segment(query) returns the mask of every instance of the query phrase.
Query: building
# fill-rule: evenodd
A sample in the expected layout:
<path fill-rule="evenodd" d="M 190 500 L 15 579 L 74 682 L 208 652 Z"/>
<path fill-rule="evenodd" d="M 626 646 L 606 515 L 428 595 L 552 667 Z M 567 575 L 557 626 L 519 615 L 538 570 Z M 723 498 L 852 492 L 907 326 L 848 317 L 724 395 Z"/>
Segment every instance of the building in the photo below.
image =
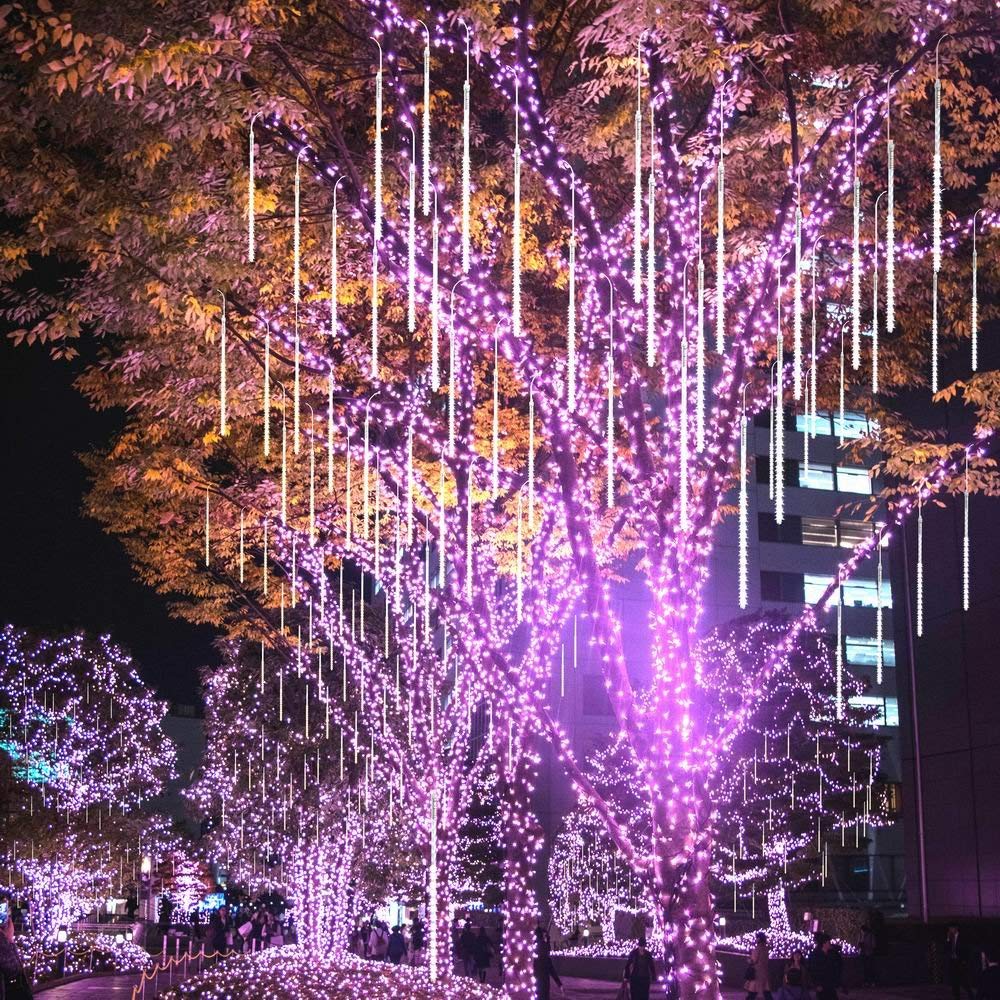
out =
<path fill-rule="evenodd" d="M 894 592 L 903 596 L 896 631 L 900 665 L 903 795 L 908 895 L 911 913 L 928 921 L 1000 917 L 1000 692 L 993 625 L 1000 620 L 1000 500 L 973 495 L 970 499 L 971 564 L 968 612 L 962 609 L 963 504 L 960 496 L 942 506 L 928 505 L 924 516 L 925 612 L 924 636 L 916 638 L 913 599 L 915 584 L 916 524 L 910 524 L 895 546 L 893 562 L 895 569 Z"/>
<path fill-rule="evenodd" d="M 868 431 L 863 415 L 818 415 L 807 468 L 803 446 L 804 417 L 787 416 L 785 442 L 785 515 L 782 525 L 776 525 L 770 493 L 769 418 L 766 412 L 749 431 L 748 449 L 755 457 L 750 475 L 749 605 L 746 613 L 738 609 L 736 517 L 728 519 L 718 532 L 705 608 L 705 631 L 754 610 L 787 609 L 791 615 L 817 600 L 835 576 L 837 563 L 873 530 L 864 517 L 875 488 L 867 471 L 840 461 L 840 437 L 855 438 Z M 889 552 L 883 548 L 883 677 L 877 684 L 876 569 L 865 569 L 843 588 L 844 659 L 852 673 L 869 681 L 863 701 L 876 707 L 887 743 L 882 753 L 880 777 L 895 808 L 899 809 L 901 772 L 898 699 Z M 868 846 L 855 853 L 833 853 L 825 895 L 842 902 L 899 910 L 906 905 L 906 879 L 900 823 L 896 822 L 876 832 Z M 601 670 L 579 625 L 575 643 L 568 633 L 565 675 L 555 678 L 550 704 L 573 742 L 579 760 L 604 743 L 614 724 Z M 623 621 L 629 672 L 640 686 L 649 675 L 647 604 L 643 584 L 633 580 L 616 588 L 615 595 Z M 553 754 L 544 753 L 537 808 L 549 845 L 559 830 L 564 815 L 573 807 L 573 794 Z M 820 624 L 834 637 L 836 616 L 831 611 Z"/>

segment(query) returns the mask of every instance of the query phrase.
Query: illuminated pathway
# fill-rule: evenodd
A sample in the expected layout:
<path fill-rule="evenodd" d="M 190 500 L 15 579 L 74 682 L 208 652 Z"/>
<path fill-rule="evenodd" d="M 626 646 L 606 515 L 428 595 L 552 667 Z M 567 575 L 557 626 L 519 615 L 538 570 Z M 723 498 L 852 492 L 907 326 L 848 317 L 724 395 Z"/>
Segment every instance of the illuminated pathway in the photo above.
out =
<path fill-rule="evenodd" d="M 136 975 L 105 976 L 81 979 L 39 992 L 37 995 L 48 1000 L 131 1000 L 132 990 L 136 980 Z"/>

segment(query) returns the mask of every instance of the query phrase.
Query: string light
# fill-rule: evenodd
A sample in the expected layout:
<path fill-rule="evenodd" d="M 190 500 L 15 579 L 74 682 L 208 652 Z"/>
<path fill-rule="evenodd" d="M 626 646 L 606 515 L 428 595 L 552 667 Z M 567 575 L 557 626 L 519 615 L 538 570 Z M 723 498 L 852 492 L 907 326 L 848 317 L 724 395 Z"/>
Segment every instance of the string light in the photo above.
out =
<path fill-rule="evenodd" d="M 519 142 L 520 109 L 518 96 L 519 82 L 516 75 L 514 81 L 515 105 L 515 122 L 513 164 L 512 279 L 511 321 L 512 334 L 516 338 L 520 338 L 522 332 L 521 325 L 521 285 L 522 249 L 521 188 L 521 150 Z"/>
<path fill-rule="evenodd" d="M 967 449 L 964 458 L 963 521 L 962 598 L 964 611 L 970 611 L 970 573 L 971 551 L 969 507 L 969 455 Z"/>
<path fill-rule="evenodd" d="M 861 217 L 860 194 L 860 181 L 858 170 L 857 104 L 854 106 L 852 173 L 853 211 L 851 288 L 851 363 L 854 370 L 860 369 L 861 355 L 860 313 L 861 301 L 861 265 L 860 238 Z"/>
<path fill-rule="evenodd" d="M 916 594 L 916 634 L 919 639 L 924 633 L 924 572 L 923 549 L 923 498 L 922 493 L 918 501 L 917 536 Z"/>
<path fill-rule="evenodd" d="M 255 149 L 254 124 L 260 113 L 253 115 L 250 121 L 248 151 L 249 160 L 248 175 L 248 197 L 247 201 L 248 207 L 248 259 L 251 263 L 255 261 L 256 251 L 255 216 Z"/>
<path fill-rule="evenodd" d="M 470 80 L 471 44 L 471 33 L 466 23 L 462 22 L 466 34 L 466 69 L 463 92 L 462 165 L 461 169 L 462 185 L 462 270 L 464 275 L 469 273 L 471 262 L 471 167 L 470 142 L 471 84 Z"/>
<path fill-rule="evenodd" d="M 411 157 L 408 167 L 408 221 L 407 244 L 407 329 L 412 334 L 416 328 L 416 162 L 417 158 L 415 134 L 411 125 Z"/>
<path fill-rule="evenodd" d="M 222 305 L 220 339 L 220 377 L 219 384 L 220 436 L 225 437 L 229 432 L 227 420 L 227 331 L 226 308 L 226 294 L 221 294 Z"/>
<path fill-rule="evenodd" d="M 739 509 L 738 534 L 738 603 L 741 610 L 748 608 L 748 556 L 749 534 L 749 514 L 747 473 L 748 455 L 748 421 L 746 409 L 746 390 L 750 383 L 743 386 L 740 425 Z"/>
<path fill-rule="evenodd" d="M 423 98 L 422 121 L 422 209 L 424 216 L 429 215 L 431 210 L 431 114 L 430 91 L 430 35 L 426 24 L 418 19 L 425 32 L 425 46 L 423 52 Z"/>
<path fill-rule="evenodd" d="M 638 304 L 641 300 L 642 286 L 642 190 L 641 168 L 642 148 L 642 105 L 641 101 L 642 39 L 641 34 L 637 44 L 636 83 L 636 106 L 634 118 L 634 180 L 633 203 L 633 301 Z"/>

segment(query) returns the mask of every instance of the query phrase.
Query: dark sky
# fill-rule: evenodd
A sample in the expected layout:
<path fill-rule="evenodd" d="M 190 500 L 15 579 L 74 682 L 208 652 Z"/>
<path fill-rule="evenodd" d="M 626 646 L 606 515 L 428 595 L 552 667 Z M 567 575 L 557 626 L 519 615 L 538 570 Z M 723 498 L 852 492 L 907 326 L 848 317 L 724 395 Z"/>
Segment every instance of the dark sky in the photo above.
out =
<path fill-rule="evenodd" d="M 120 413 L 93 413 L 71 383 L 81 363 L 52 362 L 45 347 L 14 347 L 1 330 L 3 433 L 5 453 L 2 505 L 5 542 L 0 588 L 0 614 L 4 623 L 53 632 L 82 628 L 93 633 L 108 632 L 132 653 L 141 675 L 166 698 L 185 703 L 196 702 L 198 667 L 218 659 L 211 645 L 214 632 L 169 616 L 166 600 L 138 581 L 118 540 L 104 533 L 100 525 L 82 514 L 82 499 L 88 483 L 77 454 L 106 443 L 121 421 Z"/>

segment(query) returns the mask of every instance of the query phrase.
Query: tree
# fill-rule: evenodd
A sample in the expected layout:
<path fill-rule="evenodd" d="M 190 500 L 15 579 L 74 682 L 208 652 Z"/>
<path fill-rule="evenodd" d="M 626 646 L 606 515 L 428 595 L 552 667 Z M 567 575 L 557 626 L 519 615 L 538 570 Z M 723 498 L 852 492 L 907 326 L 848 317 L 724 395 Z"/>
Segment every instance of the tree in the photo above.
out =
<path fill-rule="evenodd" d="M 161 853 L 177 842 L 166 821 L 148 808 L 174 770 L 176 750 L 161 728 L 168 707 L 139 678 L 127 654 L 106 636 L 94 639 L 78 634 L 49 639 L 7 626 L 0 633 L 0 717 L 3 725 L 0 752 L 10 771 L 0 830 L 0 865 L 6 869 L 9 890 L 30 899 L 33 930 L 51 942 L 57 931 L 136 879 L 136 868 L 145 853 Z"/>
<path fill-rule="evenodd" d="M 440 550 L 447 569 L 430 599 L 455 653 L 493 703 L 512 810 L 530 786 L 530 736 L 541 727 L 636 875 L 648 882 L 682 996 L 717 994 L 709 872 L 716 838 L 718 768 L 816 613 L 809 610 L 772 649 L 720 729 L 711 725 L 697 643 L 711 550 L 738 476 L 741 423 L 772 400 L 834 410 L 842 398 L 878 417 L 885 467 L 920 485 L 874 506 L 871 519 L 895 524 L 940 488 L 962 490 L 962 453 L 970 455 L 970 488 L 996 489 L 985 445 L 996 410 L 989 376 L 961 380 L 984 426 L 969 445 L 927 440 L 889 409 L 896 390 L 937 382 L 943 357 L 965 346 L 970 222 L 980 205 L 995 212 L 995 184 L 977 202 L 972 181 L 995 168 L 998 109 L 976 57 L 993 52 L 997 24 L 985 0 L 914 12 L 903 2 L 877 9 L 662 3 L 654 12 L 617 2 L 579 10 L 501 5 L 430 18 L 425 59 L 420 11 L 371 0 L 338 11 L 265 4 L 223 15 L 208 9 L 74 10 L 73 14 L 6 12 L 13 114 L 0 155 L 7 213 L 23 222 L 6 255 L 9 283 L 32 267 L 32 253 L 60 253 L 83 268 L 59 294 L 27 293 L 12 305 L 24 333 L 65 353 L 83 328 L 97 328 L 106 346 L 80 384 L 96 405 L 130 407 L 131 421 L 108 453 L 95 459 L 91 510 L 121 535 L 147 581 L 177 596 L 182 613 L 255 639 L 278 599 L 236 580 L 237 520 L 250 519 L 257 567 L 265 563 L 263 533 L 294 516 L 297 534 L 283 533 L 280 557 L 295 593 L 300 536 L 321 537 L 324 565 L 310 586 L 345 563 L 385 594 L 391 562 L 355 527 L 378 488 L 347 489 L 374 432 L 386 502 L 400 492 L 384 527 L 405 526 L 403 561 L 411 578 Z M 558 650 L 558 632 L 580 600 L 593 626 L 620 732 L 644 769 L 654 850 L 636 844 L 592 787 L 523 671 L 548 670 Z M 860 237 L 888 168 L 879 134 L 891 103 L 894 145 L 892 291 L 893 313 L 878 341 L 878 392 L 871 392 L 876 339 L 862 336 L 861 297 L 881 242 Z M 608 586 L 626 559 L 649 589 L 653 673 L 646 697 L 634 691 Z M 930 88 L 938 64 L 947 123 L 941 181 L 929 186 Z M 317 529 L 313 511 L 314 442 L 337 480 Z M 395 648 L 414 639 L 423 602 L 393 603 Z M 846 560 L 817 610 L 828 609 L 841 583 L 875 551 L 881 529 Z M 783 406 L 775 406 L 776 518 L 783 515 Z M 437 655 L 411 661 L 438 695 L 443 672 Z M 337 263 L 331 270 L 330 210 L 340 183 Z M 246 123 L 256 114 L 253 181 L 244 167 Z M 467 36 L 478 68 L 468 92 L 462 49 Z M 813 348 L 807 302 L 815 296 L 819 326 Z M 209 529 L 203 573 L 200 531 L 207 508 Z M 471 126 L 453 98 L 469 92 Z M 411 82 L 430 67 L 423 100 Z M 261 460 L 261 431 L 277 439 Z M 516 573 L 528 547 L 532 576 Z M 222 336 L 220 288 L 230 325 Z M 511 858 L 507 882 L 527 860 Z M 984 254 L 979 281 L 994 276 Z M 260 230 L 243 230 L 244 208 Z M 444 499 L 444 532 L 433 516 Z"/>
<path fill-rule="evenodd" d="M 848 842 L 856 848 L 867 842 L 872 829 L 886 823 L 887 809 L 879 774 L 882 739 L 872 710 L 851 699 L 864 693 L 864 683 L 839 664 L 829 636 L 815 632 L 800 639 L 775 681 L 767 701 L 758 706 L 719 765 L 711 877 L 721 899 L 756 910 L 766 897 L 770 936 L 775 949 L 805 948 L 808 938 L 791 932 L 785 902 L 786 889 L 826 881 L 829 853 Z M 566 931 L 585 917 L 601 924 L 606 942 L 615 939 L 614 918 L 619 909 L 653 916 L 649 890 L 624 861 L 594 807 L 582 802 L 570 813 L 556 841 L 549 869 L 557 921 Z M 704 671 L 706 691 L 712 692 L 708 724 L 715 732 L 724 727 L 744 688 L 788 628 L 786 619 L 773 614 L 742 618 L 715 630 L 699 643 L 698 655 Z M 587 762 L 587 776 L 636 844 L 652 835 L 643 770 L 628 742 L 619 734 Z M 838 689 L 845 702 L 841 717 L 834 712 Z"/>

